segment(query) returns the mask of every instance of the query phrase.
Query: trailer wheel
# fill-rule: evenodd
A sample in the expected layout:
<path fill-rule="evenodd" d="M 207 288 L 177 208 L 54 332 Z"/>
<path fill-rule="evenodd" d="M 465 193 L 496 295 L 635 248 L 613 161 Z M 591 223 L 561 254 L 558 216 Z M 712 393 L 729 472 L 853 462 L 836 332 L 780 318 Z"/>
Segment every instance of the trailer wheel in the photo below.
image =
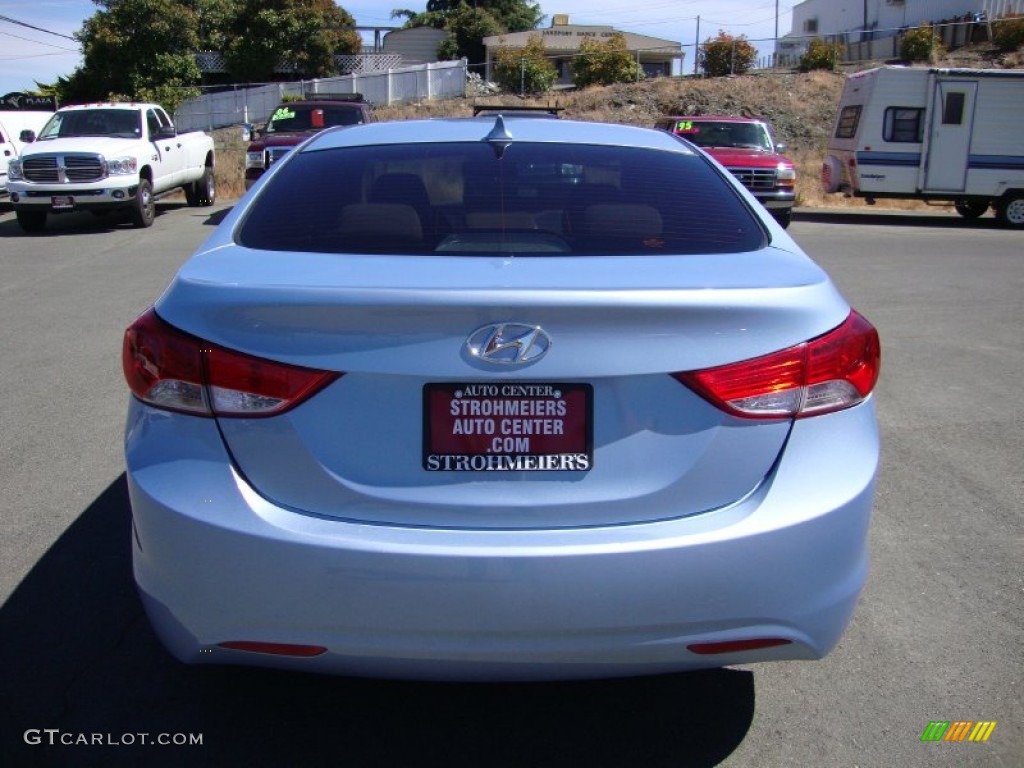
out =
<path fill-rule="evenodd" d="M 989 201 L 967 198 L 962 198 L 954 201 L 954 207 L 958 214 L 967 219 L 976 219 L 983 215 L 988 209 L 990 205 Z"/>
<path fill-rule="evenodd" d="M 1004 196 L 998 201 L 996 213 L 998 221 L 1005 226 L 1013 228 L 1024 228 L 1024 192 L 1014 192 Z"/>
<path fill-rule="evenodd" d="M 828 194 L 834 193 L 839 190 L 842 179 L 842 166 L 840 160 L 834 156 L 830 155 L 823 161 L 821 173 L 821 181 L 823 191 Z"/>

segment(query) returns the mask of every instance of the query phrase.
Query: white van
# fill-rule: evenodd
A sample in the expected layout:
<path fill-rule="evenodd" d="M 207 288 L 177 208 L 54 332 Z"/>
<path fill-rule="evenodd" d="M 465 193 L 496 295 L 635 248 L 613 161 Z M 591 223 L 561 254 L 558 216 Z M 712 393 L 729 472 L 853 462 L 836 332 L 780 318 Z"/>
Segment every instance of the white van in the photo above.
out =
<path fill-rule="evenodd" d="M 845 83 L 822 171 L 822 182 L 825 192 L 842 192 L 874 203 L 876 199 L 888 198 L 951 201 L 962 216 L 976 219 L 993 206 L 998 219 L 1007 226 L 1024 229 L 1024 90 L 1024 70 L 985 70 L 884 66 L 849 75 Z"/>
<path fill-rule="evenodd" d="M 9 161 L 17 159 L 25 145 L 19 138 L 23 130 L 30 130 L 38 134 L 42 128 L 54 113 L 50 111 L 18 110 L 0 110 L 0 197 L 7 196 L 6 185 L 8 165 Z"/>

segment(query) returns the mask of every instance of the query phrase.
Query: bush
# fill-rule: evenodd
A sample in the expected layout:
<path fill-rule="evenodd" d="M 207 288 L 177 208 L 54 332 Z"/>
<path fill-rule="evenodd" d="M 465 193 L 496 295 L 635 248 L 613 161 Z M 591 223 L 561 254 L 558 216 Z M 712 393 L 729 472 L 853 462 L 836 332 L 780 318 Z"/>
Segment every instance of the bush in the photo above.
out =
<path fill-rule="evenodd" d="M 842 45 L 834 42 L 830 43 L 816 37 L 810 42 L 807 50 L 800 60 L 798 69 L 802 72 L 808 72 L 814 70 L 834 70 L 841 58 L 846 48 Z"/>
<path fill-rule="evenodd" d="M 573 61 L 573 83 L 580 88 L 595 85 L 607 85 L 623 82 L 635 82 L 644 77 L 643 73 L 635 59 L 627 49 L 624 35 L 616 33 L 603 42 L 592 40 L 584 40 L 579 49 L 579 55 Z"/>
<path fill-rule="evenodd" d="M 1024 45 L 1024 14 L 1007 14 L 994 22 L 992 26 L 993 32 L 993 41 L 999 50 L 1003 52 L 1015 51 Z"/>
<path fill-rule="evenodd" d="M 554 84 L 557 78 L 557 69 L 547 57 L 541 35 L 531 35 L 524 48 L 500 48 L 495 58 L 494 79 L 506 91 L 535 94 L 549 90 Z"/>
<path fill-rule="evenodd" d="M 943 55 L 945 50 L 941 40 L 931 25 L 926 24 L 912 29 L 905 33 L 900 43 L 900 58 L 911 61 L 929 61 L 935 57 Z"/>
<path fill-rule="evenodd" d="M 720 31 L 715 39 L 710 38 L 701 46 L 700 55 L 700 62 L 705 74 L 709 76 L 722 76 L 732 74 L 743 74 L 750 70 L 756 60 L 757 52 L 756 48 L 742 35 L 735 37 Z"/>

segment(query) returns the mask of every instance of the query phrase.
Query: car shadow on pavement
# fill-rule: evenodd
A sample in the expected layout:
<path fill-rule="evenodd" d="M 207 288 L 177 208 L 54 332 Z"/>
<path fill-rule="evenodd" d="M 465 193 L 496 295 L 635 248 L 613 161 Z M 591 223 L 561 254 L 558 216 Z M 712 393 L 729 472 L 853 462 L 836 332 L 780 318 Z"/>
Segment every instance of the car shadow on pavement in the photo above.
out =
<path fill-rule="evenodd" d="M 221 208 L 210 214 L 203 223 L 207 226 L 218 226 L 227 216 L 233 209 L 234 205 L 229 205 L 229 206 Z"/>
<path fill-rule="evenodd" d="M 42 231 L 30 233 L 23 231 L 13 215 L 0 221 L 0 238 L 25 238 L 58 237 L 89 235 L 101 235 L 116 230 L 131 230 L 136 229 L 127 210 L 117 211 L 103 211 L 97 214 L 86 211 L 75 211 L 48 216 L 45 227 Z M 185 207 L 183 203 L 160 201 L 156 203 L 156 218 L 175 210 Z M 0 208 L 0 214 L 6 212 Z"/>
<path fill-rule="evenodd" d="M 894 209 L 870 210 L 862 209 L 846 210 L 839 208 L 799 208 L 794 210 L 793 221 L 805 222 L 828 223 L 940 228 L 1005 229 L 992 215 L 986 215 L 979 219 L 970 220 L 949 212 L 941 210 L 933 212 L 907 211 Z"/>
<path fill-rule="evenodd" d="M 122 473 L 55 542 L 0 609 L 0 765 L 91 766 L 324 765 L 353 767 L 435 765 L 481 768 L 568 766 L 716 766 L 743 741 L 754 717 L 755 696 L 752 672 L 725 670 L 618 680 L 562 683 L 471 684 L 395 682 L 278 672 L 251 668 L 181 665 L 166 653 L 148 626 L 132 582 L 129 545 L 130 517 L 126 480 Z"/>

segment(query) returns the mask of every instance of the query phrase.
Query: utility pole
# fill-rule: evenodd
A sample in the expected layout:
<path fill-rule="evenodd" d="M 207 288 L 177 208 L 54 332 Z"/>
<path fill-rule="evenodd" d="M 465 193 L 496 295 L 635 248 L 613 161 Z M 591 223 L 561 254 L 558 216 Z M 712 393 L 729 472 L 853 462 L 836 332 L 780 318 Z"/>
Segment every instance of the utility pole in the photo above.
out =
<path fill-rule="evenodd" d="M 698 74 L 699 51 L 700 25 L 700 16 L 698 15 L 696 19 L 696 32 L 695 45 L 694 68 L 694 75 Z"/>

